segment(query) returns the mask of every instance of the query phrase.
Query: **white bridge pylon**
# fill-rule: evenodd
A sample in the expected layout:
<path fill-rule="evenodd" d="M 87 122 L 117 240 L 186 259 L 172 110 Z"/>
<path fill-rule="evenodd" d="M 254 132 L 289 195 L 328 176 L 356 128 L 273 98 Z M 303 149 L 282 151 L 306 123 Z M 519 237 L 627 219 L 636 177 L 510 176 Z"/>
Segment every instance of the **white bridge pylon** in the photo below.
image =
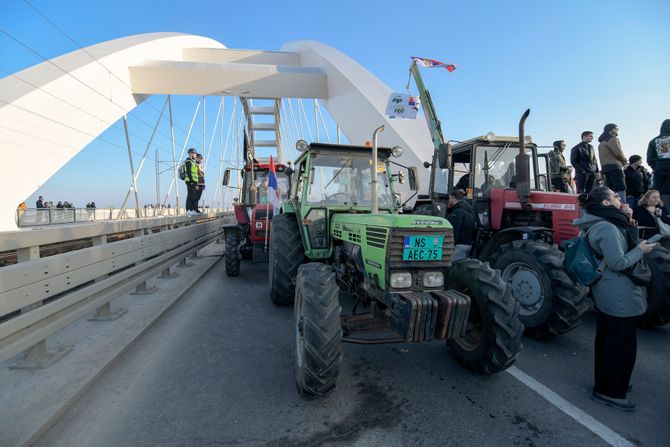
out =
<path fill-rule="evenodd" d="M 399 162 L 408 166 L 419 166 L 432 156 L 432 145 L 427 126 L 421 120 L 390 120 L 383 113 L 392 90 L 357 62 L 331 47 L 314 41 L 301 41 L 285 44 L 279 52 L 227 49 L 223 44 L 206 37 L 175 33 L 150 33 L 116 39 L 75 51 L 29 68 L 0 80 L 0 143 L 6 158 L 22 159 L 21 169 L 5 169 L 0 197 L 0 231 L 16 230 L 16 208 L 74 156 L 127 113 L 153 94 L 224 96 L 239 96 L 253 98 L 319 98 L 351 144 L 362 144 L 371 138 L 373 130 L 380 125 L 386 126 L 378 141 L 385 146 L 401 145 L 405 150 Z M 423 169 L 419 169 L 422 190 L 427 189 L 428 173 Z"/>

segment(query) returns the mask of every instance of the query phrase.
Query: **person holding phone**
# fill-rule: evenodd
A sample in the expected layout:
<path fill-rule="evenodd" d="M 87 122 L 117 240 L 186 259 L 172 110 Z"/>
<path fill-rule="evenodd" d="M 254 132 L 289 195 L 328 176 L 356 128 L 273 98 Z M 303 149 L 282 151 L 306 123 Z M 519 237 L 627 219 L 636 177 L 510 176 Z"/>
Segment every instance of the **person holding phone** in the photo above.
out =
<path fill-rule="evenodd" d="M 670 213 L 661 199 L 660 191 L 653 189 L 649 189 L 641 198 L 633 209 L 633 217 L 637 220 L 641 236 L 647 238 L 659 234 L 664 237 L 659 241 L 664 248 L 670 249 L 670 236 L 666 235 L 670 233 Z"/>
<path fill-rule="evenodd" d="M 636 318 L 646 311 L 646 288 L 634 284 L 624 271 L 633 266 L 642 259 L 645 254 L 653 250 L 655 245 L 638 240 L 637 229 L 631 223 L 629 215 L 622 209 L 621 197 L 609 188 L 604 186 L 597 186 L 589 193 L 580 194 L 579 199 L 584 211 L 583 216 L 574 222 L 584 230 L 588 230 L 587 241 L 598 259 L 604 259 L 606 264 L 601 279 L 591 287 L 596 304 L 597 322 L 595 341 L 594 383 L 592 399 L 600 403 L 625 411 L 632 411 L 636 406 L 627 399 L 629 383 L 635 364 L 637 348 L 636 331 Z"/>

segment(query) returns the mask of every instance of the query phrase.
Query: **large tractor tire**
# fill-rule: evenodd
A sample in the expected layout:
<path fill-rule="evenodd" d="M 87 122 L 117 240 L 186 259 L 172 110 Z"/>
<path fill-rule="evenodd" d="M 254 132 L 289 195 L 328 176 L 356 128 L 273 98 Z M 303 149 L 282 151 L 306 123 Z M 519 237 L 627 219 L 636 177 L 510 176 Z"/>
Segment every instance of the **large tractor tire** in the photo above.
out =
<path fill-rule="evenodd" d="M 501 271 L 503 280 L 511 285 L 512 294 L 520 303 L 520 320 L 524 325 L 528 335 L 538 338 L 543 338 L 567 333 L 578 325 L 582 315 L 589 309 L 586 300 L 588 289 L 575 284 L 566 274 L 562 266 L 562 253 L 543 242 L 524 240 L 518 240 L 502 246 L 490 259 L 491 266 Z"/>
<path fill-rule="evenodd" d="M 457 360 L 467 368 L 480 373 L 495 373 L 505 370 L 513 364 L 522 347 L 521 338 L 524 329 L 519 319 L 519 304 L 512 296 L 509 286 L 503 281 L 498 272 L 485 263 L 475 259 L 464 259 L 453 264 L 448 277 L 448 288 L 463 292 L 471 298 L 471 306 L 465 336 L 447 342 Z"/>
<path fill-rule="evenodd" d="M 670 251 L 660 247 L 656 247 L 644 257 L 652 272 L 652 278 L 651 282 L 647 288 L 647 311 L 638 320 L 638 326 L 648 328 L 661 326 L 670 322 Z"/>
<path fill-rule="evenodd" d="M 241 260 L 239 251 L 240 235 L 238 231 L 227 231 L 225 235 L 225 267 L 227 276 L 234 277 L 238 276 L 240 272 L 240 260 Z"/>
<path fill-rule="evenodd" d="M 302 397 L 323 397 L 335 387 L 342 358 L 341 349 L 342 330 L 340 321 L 341 307 L 338 297 L 339 290 L 331 266 L 321 263 L 309 263 L 301 266 L 298 270 L 294 314 L 294 322 L 296 346 L 295 359 L 295 375 L 298 391 Z"/>
<path fill-rule="evenodd" d="M 296 276 L 300 265 L 304 263 L 304 251 L 299 227 L 295 215 L 280 214 L 273 218 L 272 230 L 270 234 L 269 259 L 269 271 L 270 297 L 273 304 L 282 305 L 292 304 L 294 300 Z"/>

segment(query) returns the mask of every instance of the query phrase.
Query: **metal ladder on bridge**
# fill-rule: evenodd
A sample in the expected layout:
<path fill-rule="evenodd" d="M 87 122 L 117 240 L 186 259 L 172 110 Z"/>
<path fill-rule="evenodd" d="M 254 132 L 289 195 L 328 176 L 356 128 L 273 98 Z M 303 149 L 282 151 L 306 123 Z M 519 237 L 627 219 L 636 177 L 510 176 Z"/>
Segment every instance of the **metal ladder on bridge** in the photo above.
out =
<path fill-rule="evenodd" d="M 274 148 L 276 152 L 274 155 L 278 163 L 282 163 L 281 133 L 280 130 L 280 116 L 281 98 L 254 98 L 240 97 L 244 112 L 247 119 L 248 139 L 249 146 L 253 156 L 260 161 L 261 161 L 256 155 L 256 148 Z M 254 101 L 272 101 L 272 105 L 266 105 L 254 104 Z M 262 139 L 257 137 L 256 132 L 263 132 L 266 137 Z M 268 116 L 274 117 L 270 122 L 259 118 Z M 266 136 L 271 133 L 269 138 Z"/>

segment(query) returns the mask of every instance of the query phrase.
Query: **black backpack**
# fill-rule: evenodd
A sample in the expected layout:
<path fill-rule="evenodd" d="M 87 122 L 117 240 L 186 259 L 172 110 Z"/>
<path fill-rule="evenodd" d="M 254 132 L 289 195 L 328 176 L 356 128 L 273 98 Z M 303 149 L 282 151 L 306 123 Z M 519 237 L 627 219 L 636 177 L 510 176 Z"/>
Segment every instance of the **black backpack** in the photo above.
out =
<path fill-rule="evenodd" d="M 594 284 L 602 278 L 602 273 L 606 264 L 605 260 L 598 262 L 587 238 L 588 232 L 593 226 L 575 238 L 564 241 L 559 245 L 564 254 L 563 263 L 563 268 L 570 278 L 576 283 L 585 286 L 590 286 Z"/>

